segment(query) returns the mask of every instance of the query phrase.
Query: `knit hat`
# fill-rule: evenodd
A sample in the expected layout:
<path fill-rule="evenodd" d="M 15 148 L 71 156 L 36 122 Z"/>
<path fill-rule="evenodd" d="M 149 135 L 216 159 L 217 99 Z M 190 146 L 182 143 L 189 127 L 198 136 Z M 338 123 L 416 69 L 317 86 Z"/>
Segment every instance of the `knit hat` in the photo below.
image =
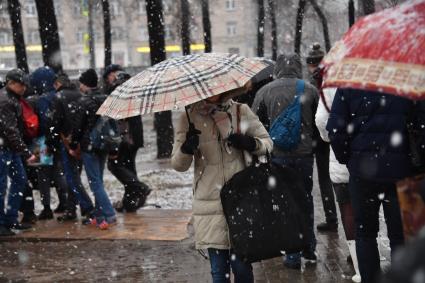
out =
<path fill-rule="evenodd" d="M 91 88 L 97 88 L 98 78 L 96 71 L 93 69 L 88 69 L 88 70 L 84 72 L 80 75 L 79 82 Z"/>
<path fill-rule="evenodd" d="M 10 81 L 14 81 L 25 85 L 29 85 L 29 80 L 28 76 L 23 70 L 19 69 L 11 69 L 6 75 L 6 79 L 5 77 L 6 82 Z"/>
<path fill-rule="evenodd" d="M 120 65 L 116 64 L 110 64 L 112 65 L 108 65 L 105 69 L 103 75 L 103 79 L 107 80 L 106 79 L 110 73 L 118 71 L 123 71 L 123 69 Z"/>
<path fill-rule="evenodd" d="M 310 50 L 306 59 L 306 63 L 309 64 L 314 65 L 318 65 L 322 60 L 325 55 L 325 53 L 321 48 L 320 44 L 316 42 L 312 45 L 312 49 Z"/>

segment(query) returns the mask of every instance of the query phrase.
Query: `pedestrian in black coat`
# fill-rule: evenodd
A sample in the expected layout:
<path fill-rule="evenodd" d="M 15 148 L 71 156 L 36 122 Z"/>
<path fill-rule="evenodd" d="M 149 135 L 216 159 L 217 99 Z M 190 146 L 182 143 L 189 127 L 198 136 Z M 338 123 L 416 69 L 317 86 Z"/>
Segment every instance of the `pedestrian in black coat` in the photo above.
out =
<path fill-rule="evenodd" d="M 147 197 L 151 191 L 147 185 L 138 179 L 136 167 L 136 157 L 138 149 L 143 147 L 143 126 L 141 116 L 136 116 L 118 121 L 118 123 L 123 140 L 119 148 L 118 154 L 116 159 L 109 159 L 108 164 L 108 168 L 111 172 L 124 186 L 125 192 L 122 200 L 114 204 L 115 209 L 120 212 L 133 212 L 144 205 Z M 111 65 L 106 68 L 103 76 L 105 84 L 105 88 L 111 93 L 117 87 L 130 78 L 129 74 L 125 73 L 120 65 Z"/>

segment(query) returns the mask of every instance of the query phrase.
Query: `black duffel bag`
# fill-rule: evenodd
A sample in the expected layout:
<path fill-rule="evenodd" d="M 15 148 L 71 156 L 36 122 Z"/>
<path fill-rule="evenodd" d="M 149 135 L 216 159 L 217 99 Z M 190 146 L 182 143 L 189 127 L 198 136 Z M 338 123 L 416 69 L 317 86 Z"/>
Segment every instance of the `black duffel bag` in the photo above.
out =
<path fill-rule="evenodd" d="M 249 263 L 280 256 L 286 253 L 293 253 L 302 251 L 308 244 L 310 240 L 307 230 L 307 222 L 308 216 L 303 208 L 307 207 L 306 200 L 307 195 L 303 187 L 301 177 L 295 170 L 268 162 L 260 164 L 256 161 L 252 165 L 237 173 L 225 184 L 221 191 L 221 199 L 224 212 L 228 225 L 232 249 L 238 258 Z"/>

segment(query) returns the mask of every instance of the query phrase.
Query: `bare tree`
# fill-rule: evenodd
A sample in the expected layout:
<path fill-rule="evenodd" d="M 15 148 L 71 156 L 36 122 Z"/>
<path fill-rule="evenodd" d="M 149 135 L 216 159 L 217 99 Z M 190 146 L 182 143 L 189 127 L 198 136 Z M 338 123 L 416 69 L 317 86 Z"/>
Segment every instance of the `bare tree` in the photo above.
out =
<path fill-rule="evenodd" d="M 10 19 L 13 34 L 13 38 L 15 49 L 15 54 L 17 67 L 23 70 L 28 74 L 29 70 L 27 60 L 26 48 L 23 31 L 22 27 L 21 16 L 21 8 L 19 0 L 8 0 L 8 8 Z"/>
<path fill-rule="evenodd" d="M 303 21 L 305 12 L 306 0 L 299 0 L 298 5 L 296 20 L 295 40 L 294 41 L 294 49 L 295 53 L 300 54 L 301 46 L 302 35 Z"/>
<path fill-rule="evenodd" d="M 95 51 L 95 40 L 94 35 L 93 16 L 94 11 L 93 2 L 95 0 L 89 0 L 87 1 L 88 9 L 87 7 L 88 15 L 88 33 L 89 37 L 88 40 L 89 44 L 90 64 L 90 68 L 94 69 L 96 68 Z"/>
<path fill-rule="evenodd" d="M 326 17 L 317 3 L 316 0 L 309 0 L 314 9 L 321 21 L 323 30 L 325 45 L 326 51 L 329 51 L 331 48 L 331 44 L 329 35 L 329 31 Z"/>
<path fill-rule="evenodd" d="M 112 49 L 111 30 L 110 15 L 109 0 L 102 0 L 103 19 L 104 35 L 104 67 L 106 67 L 112 64 Z"/>
<path fill-rule="evenodd" d="M 375 1 L 373 0 L 360 0 L 360 2 L 362 6 L 363 10 L 362 11 L 364 15 L 368 15 L 374 13 L 375 11 Z"/>
<path fill-rule="evenodd" d="M 188 0 L 180 0 L 181 2 L 181 33 L 182 47 L 183 55 L 188 55 L 191 53 L 190 46 L 190 10 Z"/>
<path fill-rule="evenodd" d="M 166 59 L 163 13 L 162 0 L 146 0 L 146 9 L 149 38 L 151 65 L 154 65 Z M 166 112 L 155 113 L 154 127 L 155 127 L 157 134 L 157 147 L 158 149 L 157 158 L 167 158 L 171 156 L 174 132 L 173 134 L 173 127 L 171 117 L 171 111 L 164 111 Z"/>
<path fill-rule="evenodd" d="M 355 22 L 355 9 L 354 0 L 349 0 L 348 7 L 349 26 L 350 28 Z"/>
<path fill-rule="evenodd" d="M 268 14 L 270 15 L 271 27 L 271 34 L 272 54 L 272 59 L 275 60 L 277 59 L 278 46 L 277 43 L 277 33 L 276 14 L 276 5 L 275 0 L 268 0 Z"/>
<path fill-rule="evenodd" d="M 257 0 L 258 6 L 258 16 L 257 35 L 257 56 L 259 57 L 263 57 L 264 55 L 264 33 L 265 19 L 265 15 L 264 0 Z"/>
<path fill-rule="evenodd" d="M 60 51 L 60 45 L 57 22 L 54 7 L 53 0 L 35 0 L 38 15 L 39 29 L 42 46 L 42 55 L 44 64 L 51 67 L 56 72 L 62 71 L 62 63 Z"/>
<path fill-rule="evenodd" d="M 203 33 L 204 40 L 205 50 L 206 53 L 212 52 L 212 47 L 211 30 L 211 26 L 209 10 L 209 0 L 201 0 L 202 10 Z"/>

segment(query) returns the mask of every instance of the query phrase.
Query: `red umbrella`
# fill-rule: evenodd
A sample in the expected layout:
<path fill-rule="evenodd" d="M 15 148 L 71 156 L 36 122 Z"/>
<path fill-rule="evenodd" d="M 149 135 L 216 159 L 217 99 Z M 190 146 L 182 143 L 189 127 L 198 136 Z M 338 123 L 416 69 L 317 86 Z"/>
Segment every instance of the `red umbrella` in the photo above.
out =
<path fill-rule="evenodd" d="M 360 19 L 328 53 L 322 62 L 325 71 L 323 87 L 330 87 L 355 88 L 390 93 L 415 99 L 425 99 L 425 0 L 413 0 L 394 8 L 387 9 Z"/>

